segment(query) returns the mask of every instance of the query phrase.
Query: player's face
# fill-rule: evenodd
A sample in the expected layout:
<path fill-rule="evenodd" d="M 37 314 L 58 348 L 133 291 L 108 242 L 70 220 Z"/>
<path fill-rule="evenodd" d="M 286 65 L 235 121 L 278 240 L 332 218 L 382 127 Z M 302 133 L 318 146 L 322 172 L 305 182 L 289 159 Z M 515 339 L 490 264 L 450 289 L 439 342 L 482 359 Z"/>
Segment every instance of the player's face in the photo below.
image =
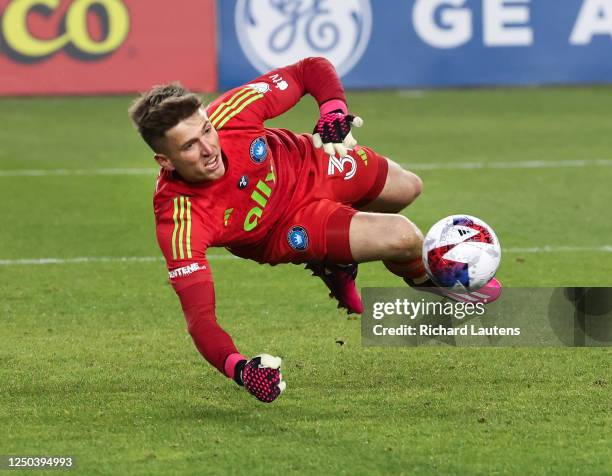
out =
<path fill-rule="evenodd" d="M 164 153 L 156 154 L 155 158 L 162 167 L 168 170 L 175 170 L 186 182 L 198 182 L 215 180 L 223 176 L 225 172 L 225 166 L 222 159 L 221 149 L 217 132 L 211 124 L 203 108 L 200 108 L 194 115 L 180 122 L 166 133 L 163 145 Z"/>

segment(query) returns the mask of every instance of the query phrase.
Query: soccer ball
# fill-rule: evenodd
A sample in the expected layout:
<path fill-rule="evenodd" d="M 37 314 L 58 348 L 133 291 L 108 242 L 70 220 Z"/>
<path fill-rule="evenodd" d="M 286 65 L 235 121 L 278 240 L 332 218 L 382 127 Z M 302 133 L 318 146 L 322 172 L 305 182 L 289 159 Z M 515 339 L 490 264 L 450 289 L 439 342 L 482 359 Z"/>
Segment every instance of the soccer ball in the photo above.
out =
<path fill-rule="evenodd" d="M 501 260 L 501 248 L 497 237 L 491 227 L 481 220 L 470 215 L 452 215 L 441 220 L 434 224 L 425 237 L 423 248 L 423 259 L 427 274 L 436 285 L 450 289 L 456 292 L 474 291 L 484 286 L 495 276 Z"/>

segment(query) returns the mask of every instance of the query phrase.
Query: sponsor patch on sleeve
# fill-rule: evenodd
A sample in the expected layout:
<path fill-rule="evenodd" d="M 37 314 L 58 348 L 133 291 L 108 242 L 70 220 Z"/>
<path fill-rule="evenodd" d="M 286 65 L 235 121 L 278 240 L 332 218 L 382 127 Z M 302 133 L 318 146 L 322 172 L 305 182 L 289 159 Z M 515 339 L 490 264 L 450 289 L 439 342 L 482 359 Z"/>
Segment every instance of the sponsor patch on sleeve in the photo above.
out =
<path fill-rule="evenodd" d="M 205 270 L 207 269 L 206 265 L 195 262 L 189 265 L 169 271 L 169 278 L 172 279 L 180 278 L 189 276 L 194 273 L 198 271 Z"/>

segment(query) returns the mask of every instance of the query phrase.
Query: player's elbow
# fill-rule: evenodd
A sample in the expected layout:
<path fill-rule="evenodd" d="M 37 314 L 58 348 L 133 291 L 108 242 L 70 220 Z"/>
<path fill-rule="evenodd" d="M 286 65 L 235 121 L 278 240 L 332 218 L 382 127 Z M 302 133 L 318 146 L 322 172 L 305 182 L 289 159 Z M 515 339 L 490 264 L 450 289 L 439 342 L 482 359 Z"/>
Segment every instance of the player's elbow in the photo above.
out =
<path fill-rule="evenodd" d="M 304 59 L 304 61 L 309 62 L 323 63 L 332 64 L 327 58 L 319 56 L 312 56 Z"/>
<path fill-rule="evenodd" d="M 208 305 L 199 305 L 201 306 L 196 306 L 184 311 L 187 324 L 187 330 L 192 337 L 200 334 L 209 327 L 216 325 L 216 317 L 213 306 Z"/>
<path fill-rule="evenodd" d="M 312 56 L 313 57 L 308 57 L 302 60 L 302 63 L 309 67 L 316 68 L 323 68 L 323 70 L 330 70 L 335 71 L 334 65 L 328 59 L 324 57 Z"/>

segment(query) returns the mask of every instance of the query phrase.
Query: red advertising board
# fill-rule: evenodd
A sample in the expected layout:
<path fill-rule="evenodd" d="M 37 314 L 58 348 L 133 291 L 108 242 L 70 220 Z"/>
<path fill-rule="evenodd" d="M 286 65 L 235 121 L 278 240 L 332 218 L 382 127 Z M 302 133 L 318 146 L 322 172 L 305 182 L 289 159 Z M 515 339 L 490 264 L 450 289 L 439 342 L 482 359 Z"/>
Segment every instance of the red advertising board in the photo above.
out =
<path fill-rule="evenodd" d="M 64 0 L 0 0 L 0 95 L 93 94 L 143 91 L 153 85 L 178 80 L 193 91 L 213 92 L 217 85 L 215 0 Z"/>

